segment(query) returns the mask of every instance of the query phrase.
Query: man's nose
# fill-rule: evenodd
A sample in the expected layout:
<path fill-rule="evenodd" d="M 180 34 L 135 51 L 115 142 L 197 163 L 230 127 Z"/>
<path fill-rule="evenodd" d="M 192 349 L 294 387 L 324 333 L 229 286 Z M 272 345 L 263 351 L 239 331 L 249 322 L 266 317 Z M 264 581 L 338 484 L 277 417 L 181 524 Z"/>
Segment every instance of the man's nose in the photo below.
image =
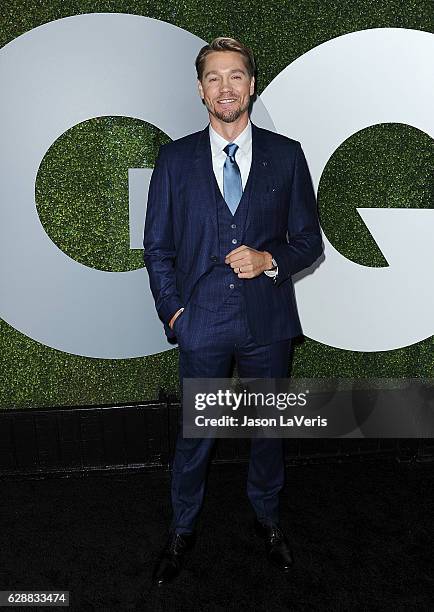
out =
<path fill-rule="evenodd" d="M 223 78 L 221 82 L 221 83 L 220 87 L 221 91 L 226 91 L 230 90 L 230 86 L 229 79 L 227 79 Z"/>

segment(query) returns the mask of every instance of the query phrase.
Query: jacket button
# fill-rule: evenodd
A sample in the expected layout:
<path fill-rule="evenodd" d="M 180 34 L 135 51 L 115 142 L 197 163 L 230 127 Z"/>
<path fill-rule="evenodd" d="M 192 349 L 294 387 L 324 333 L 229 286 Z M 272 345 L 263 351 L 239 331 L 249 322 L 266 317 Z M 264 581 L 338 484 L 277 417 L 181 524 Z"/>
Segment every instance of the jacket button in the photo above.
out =
<path fill-rule="evenodd" d="M 216 262 L 217 262 L 218 258 L 218 257 L 214 255 L 213 254 L 210 258 L 211 261 Z"/>

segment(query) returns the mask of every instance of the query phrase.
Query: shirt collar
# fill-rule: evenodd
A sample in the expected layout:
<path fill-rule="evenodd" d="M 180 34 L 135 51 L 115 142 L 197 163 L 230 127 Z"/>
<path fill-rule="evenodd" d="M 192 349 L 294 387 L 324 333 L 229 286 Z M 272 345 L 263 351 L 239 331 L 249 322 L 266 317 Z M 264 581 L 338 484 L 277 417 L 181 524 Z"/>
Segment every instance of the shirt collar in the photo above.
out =
<path fill-rule="evenodd" d="M 250 119 L 249 119 L 246 127 L 237 137 L 233 142 L 238 145 L 239 149 L 242 153 L 246 154 L 251 146 L 252 135 L 252 131 Z M 228 141 L 218 134 L 210 124 L 209 127 L 209 131 L 212 155 L 215 156 L 221 154 L 224 148 L 230 141 Z"/>

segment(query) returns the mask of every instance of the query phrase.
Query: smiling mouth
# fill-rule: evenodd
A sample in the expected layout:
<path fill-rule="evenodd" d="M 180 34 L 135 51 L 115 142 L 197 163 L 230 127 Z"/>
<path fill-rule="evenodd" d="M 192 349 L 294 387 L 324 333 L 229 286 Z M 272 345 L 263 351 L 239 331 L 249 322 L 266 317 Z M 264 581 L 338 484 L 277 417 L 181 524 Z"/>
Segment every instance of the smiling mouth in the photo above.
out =
<path fill-rule="evenodd" d="M 218 100 L 218 103 L 223 105 L 230 104 L 237 101 L 235 100 L 237 99 L 229 98 L 228 99 L 224 99 Z"/>

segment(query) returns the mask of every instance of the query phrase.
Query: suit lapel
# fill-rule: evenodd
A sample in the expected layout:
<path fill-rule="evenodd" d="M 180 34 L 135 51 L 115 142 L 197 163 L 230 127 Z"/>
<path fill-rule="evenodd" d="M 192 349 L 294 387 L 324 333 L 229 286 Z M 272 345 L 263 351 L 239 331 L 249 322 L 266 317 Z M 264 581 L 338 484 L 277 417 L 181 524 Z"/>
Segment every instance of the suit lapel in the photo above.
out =
<path fill-rule="evenodd" d="M 195 190 L 199 192 L 199 196 L 195 205 L 198 211 L 201 212 L 206 220 L 210 220 L 216 235 L 218 230 L 217 211 L 216 197 L 213 180 L 214 174 L 212 163 L 211 149 L 208 125 L 199 135 L 194 157 L 193 168 L 193 176 L 192 178 L 195 182 Z"/>
<path fill-rule="evenodd" d="M 250 173 L 251 183 L 249 191 L 249 199 L 245 227 L 245 231 L 247 231 L 255 212 L 256 208 L 261 206 L 263 198 L 270 188 L 271 174 L 271 164 L 269 151 L 267 147 L 261 130 L 252 123 L 252 157 Z"/>

